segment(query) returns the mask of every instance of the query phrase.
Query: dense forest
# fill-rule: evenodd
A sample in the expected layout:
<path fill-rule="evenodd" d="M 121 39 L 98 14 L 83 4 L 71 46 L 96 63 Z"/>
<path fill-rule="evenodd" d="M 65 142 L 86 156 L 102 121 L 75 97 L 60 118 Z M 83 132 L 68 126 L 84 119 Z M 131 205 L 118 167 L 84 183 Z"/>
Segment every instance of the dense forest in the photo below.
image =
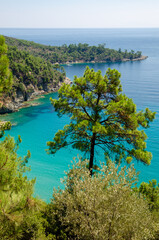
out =
<path fill-rule="evenodd" d="M 78 45 L 74 44 L 59 46 L 46 46 L 41 44 L 35 43 L 31 41 L 21 40 L 9 37 L 6 37 L 6 43 L 10 46 L 16 46 L 19 50 L 23 50 L 27 51 L 33 55 L 37 57 L 41 57 L 46 60 L 51 62 L 53 64 L 58 63 L 60 64 L 76 62 L 115 62 L 119 61 L 132 60 L 136 59 L 141 58 L 142 54 L 141 51 L 134 52 L 132 49 L 129 53 L 127 50 L 123 51 L 121 49 L 117 50 L 111 49 L 105 47 L 105 44 L 100 44 L 97 46 L 89 46 L 87 43 L 83 44 L 79 43 Z"/>
<path fill-rule="evenodd" d="M 7 51 L 7 55 L 9 62 L 9 67 L 12 73 L 13 78 L 12 79 L 12 86 L 8 92 L 4 91 L 1 97 L 1 101 L 4 103 L 1 107 L 0 112 L 3 113 L 7 112 L 11 112 L 18 109 L 22 102 L 27 101 L 31 98 L 42 93 L 53 91 L 57 90 L 62 82 L 66 79 L 65 71 L 63 67 L 58 65 L 53 66 L 51 62 L 44 59 L 38 56 L 38 57 L 34 56 L 27 51 L 23 50 L 19 50 L 16 46 L 10 46 Z M 9 107 L 8 105 L 9 102 Z"/>
<path fill-rule="evenodd" d="M 31 84 L 32 85 L 40 90 L 45 89 L 43 90 L 47 90 L 48 83 L 49 84 L 54 84 L 54 87 L 60 81 L 62 82 L 65 76 L 65 73 L 63 68 L 62 67 L 60 68 L 62 72 L 56 70 L 49 61 L 45 61 L 45 60 L 39 57 L 36 57 L 32 55 L 28 52 L 27 51 L 19 50 L 15 47 L 9 47 L 8 53 L 7 54 L 10 64 L 10 68 L 13 74 L 14 82 L 14 86 L 18 86 L 22 91 L 23 89 Z"/>

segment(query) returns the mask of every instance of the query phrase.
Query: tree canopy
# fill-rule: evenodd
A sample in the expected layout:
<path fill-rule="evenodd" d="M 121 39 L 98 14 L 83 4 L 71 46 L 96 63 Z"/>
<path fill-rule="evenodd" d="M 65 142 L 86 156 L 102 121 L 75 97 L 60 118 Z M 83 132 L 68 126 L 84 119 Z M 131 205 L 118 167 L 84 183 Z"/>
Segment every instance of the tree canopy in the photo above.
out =
<path fill-rule="evenodd" d="M 138 189 L 139 193 L 142 193 L 144 197 L 148 200 L 149 206 L 151 211 L 158 211 L 159 209 L 159 185 L 155 179 L 152 180 L 148 182 L 150 183 L 142 182 L 140 185 Z"/>
<path fill-rule="evenodd" d="M 16 143 L 13 138 L 7 137 L 2 141 L 0 143 L 0 205 L 0 239 L 4 240 L 11 239 L 9 240 L 41 239 L 45 239 L 43 232 L 42 221 L 40 210 L 44 209 L 45 204 L 41 201 L 32 197 L 35 180 L 30 180 L 23 174 L 30 169 L 26 166 L 29 156 L 30 158 L 30 153 L 28 152 L 27 156 L 23 158 L 17 156 L 17 150 L 21 139 L 19 138 Z"/>
<path fill-rule="evenodd" d="M 103 165 L 99 172 L 91 178 L 90 173 L 87 167 L 87 161 L 78 161 L 68 172 L 64 180 L 65 186 L 64 190 L 59 189 L 53 193 L 52 203 L 47 206 L 47 216 L 48 226 L 47 231 L 58 237 L 55 239 L 75 239 L 90 240 L 88 239 L 97 240 L 114 240 L 151 239 L 156 228 L 156 224 L 154 223 L 153 218 L 149 210 L 147 202 L 143 198 L 133 191 L 132 187 L 137 179 L 137 175 L 133 166 L 129 168 L 123 167 L 119 170 L 119 167 L 115 167 L 115 164 L 111 162 L 107 165 Z M 62 238 L 58 238 L 60 234 Z"/>
<path fill-rule="evenodd" d="M 12 74 L 10 70 L 9 69 L 9 61 L 7 55 L 7 45 L 5 43 L 5 38 L 2 36 L 0 36 L 0 94 L 4 92 L 6 92 L 11 88 L 12 84 Z"/>
<path fill-rule="evenodd" d="M 37 57 L 41 57 L 48 61 L 49 61 L 53 64 L 59 62 L 57 63 L 79 62 L 116 62 L 126 60 L 131 60 L 139 58 L 141 58 L 143 52 L 139 51 L 136 52 L 132 50 L 129 52 L 126 50 L 122 51 L 119 47 L 119 50 L 110 49 L 105 47 L 105 44 L 100 44 L 97 46 L 90 46 L 86 43 L 79 43 L 78 45 L 74 44 L 67 45 L 65 44 L 61 46 L 48 46 L 32 42 L 33 41 L 21 40 L 9 37 L 6 37 L 7 44 L 10 46 L 15 46 L 20 50 L 24 50 Z"/>
<path fill-rule="evenodd" d="M 137 112 L 136 107 L 132 99 L 128 98 L 125 94 L 122 93 L 122 88 L 120 80 L 120 74 L 117 70 L 109 68 L 103 77 L 100 70 L 96 72 L 88 67 L 87 67 L 83 76 L 79 78 L 75 77 L 72 85 L 63 84 L 58 93 L 59 97 L 58 99 L 50 99 L 60 118 L 64 114 L 70 115 L 70 124 L 65 125 L 63 129 L 58 131 L 52 141 L 46 143 L 49 147 L 48 152 L 54 154 L 58 150 L 69 145 L 84 152 L 89 153 L 89 168 L 92 175 L 92 171 L 94 164 L 94 160 L 95 148 L 99 147 L 103 150 L 106 158 L 112 158 L 117 161 L 120 161 L 124 159 L 128 162 L 134 159 L 136 159 L 144 163 L 149 165 L 151 161 L 152 155 L 150 152 L 146 151 L 146 139 L 147 137 L 144 131 L 139 129 L 139 127 L 148 128 L 151 121 L 153 121 L 155 114 L 147 108 L 143 111 Z"/>
<path fill-rule="evenodd" d="M 59 85 L 65 80 L 66 76 L 64 68 L 58 64 L 54 67 L 50 61 L 46 60 L 39 56 L 33 56 L 27 49 L 23 50 L 19 49 L 15 46 L 8 46 L 8 51 L 5 43 L 5 39 L 1 35 L 0 40 L 0 112 L 3 113 L 15 111 L 19 106 L 19 102 L 23 101 L 27 101 L 33 96 L 34 98 L 36 94 L 42 91 L 47 92 L 52 91 L 57 88 L 59 88 Z"/>
<path fill-rule="evenodd" d="M 48 61 L 47 61 L 40 57 L 36 57 L 32 55 L 27 51 L 21 50 L 19 50 L 15 47 L 9 47 L 8 52 L 8 56 L 10 63 L 10 68 L 12 71 L 14 80 L 14 84 L 13 87 L 22 89 L 23 88 L 19 86 L 22 85 L 25 91 L 30 90 L 25 88 L 31 84 L 34 86 L 38 89 L 45 89 L 47 85 L 51 84 L 51 82 L 55 86 L 60 82 L 58 81 L 63 81 L 65 74 L 63 67 L 57 66 L 58 67 L 53 69 L 53 65 Z"/>
<path fill-rule="evenodd" d="M 5 93 L 9 91 L 11 89 L 12 85 L 12 74 L 9 68 L 9 61 L 7 55 L 7 45 L 5 43 L 5 38 L 2 36 L 0 36 L 0 97 L 5 91 Z M 1 122 L 0 120 L 0 139 L 4 134 L 4 130 L 12 128 L 10 122 Z M 1 107 L 1 102 L 0 105 Z"/>

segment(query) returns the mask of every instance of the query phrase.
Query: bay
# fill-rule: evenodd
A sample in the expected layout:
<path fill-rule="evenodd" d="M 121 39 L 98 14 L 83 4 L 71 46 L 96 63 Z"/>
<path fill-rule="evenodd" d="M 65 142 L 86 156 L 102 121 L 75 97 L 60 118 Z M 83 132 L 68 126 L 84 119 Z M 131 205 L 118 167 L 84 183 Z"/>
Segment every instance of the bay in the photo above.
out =
<path fill-rule="evenodd" d="M 140 173 L 140 181 L 147 181 L 151 179 L 155 179 L 159 180 L 159 119 L 158 115 L 159 111 L 159 29 L 0 29 L 0 34 L 33 41 L 49 45 L 58 45 L 74 43 L 88 43 L 94 45 L 105 43 L 107 47 L 116 49 L 141 50 L 143 54 L 148 56 L 148 59 L 142 61 L 118 63 L 74 64 L 70 66 L 65 65 L 65 69 L 68 77 L 73 80 L 74 75 L 82 76 L 85 68 L 88 65 L 96 70 L 100 69 L 104 75 L 108 67 L 117 69 L 121 74 L 121 80 L 123 87 L 123 92 L 128 96 L 133 99 L 136 104 L 138 110 L 144 109 L 148 107 L 153 111 L 157 112 L 155 121 L 152 123 L 150 128 L 146 130 L 148 136 L 147 143 L 147 149 L 152 152 L 153 156 L 152 162 L 150 166 L 146 166 L 141 163 L 135 163 L 135 167 Z M 22 142 L 18 154 L 24 156 L 29 149 L 32 155 L 29 163 L 32 169 L 28 176 L 32 178 L 36 177 L 35 194 L 41 198 L 47 201 L 51 198 L 53 187 L 61 186 L 60 179 L 64 176 L 64 172 L 67 168 L 74 156 L 82 154 L 70 148 L 61 150 L 54 156 L 46 154 L 46 142 L 52 139 L 56 131 L 62 128 L 65 124 L 69 122 L 69 118 L 65 116 L 59 119 L 50 103 L 49 97 L 57 98 L 57 93 L 53 93 L 37 100 L 41 105 L 23 109 L 18 112 L 1 117 L 1 118 L 10 120 L 15 124 L 7 134 L 16 137 L 21 134 Z"/>

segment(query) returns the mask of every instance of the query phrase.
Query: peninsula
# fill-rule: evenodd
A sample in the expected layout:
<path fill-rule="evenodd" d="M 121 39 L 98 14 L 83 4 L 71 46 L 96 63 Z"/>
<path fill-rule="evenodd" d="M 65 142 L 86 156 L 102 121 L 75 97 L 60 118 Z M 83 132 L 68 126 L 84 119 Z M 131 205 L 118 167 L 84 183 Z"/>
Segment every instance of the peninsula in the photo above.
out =
<path fill-rule="evenodd" d="M 4 37 L 6 38 L 6 42 L 9 47 L 13 46 L 20 50 L 26 51 L 36 57 L 40 57 L 53 64 L 57 63 L 59 64 L 82 63 L 94 62 L 92 63 L 101 62 L 118 62 L 123 61 L 142 60 L 148 57 L 146 56 L 142 56 L 142 52 L 140 51 L 134 52 L 136 51 L 132 50 L 130 52 L 126 50 L 122 51 L 120 47 L 118 50 L 117 50 L 106 48 L 105 44 L 100 44 L 97 46 L 90 46 L 86 43 L 82 44 L 82 43 L 77 44 L 79 45 L 73 44 L 67 45 L 65 44 L 61 46 L 48 46 L 25 40 L 21 40 L 9 37 Z"/>
<path fill-rule="evenodd" d="M 143 60 L 147 58 L 147 56 L 142 56 L 141 50 L 136 52 L 132 50 L 129 53 L 127 50 L 123 51 L 121 49 L 117 50 L 106 48 L 104 44 L 100 44 L 97 46 L 89 46 L 87 43 L 83 44 L 79 43 L 78 45 L 74 44 L 59 46 L 48 46 L 32 42 L 31 41 L 21 40 L 9 37 L 5 37 L 5 40 L 8 47 L 7 56 L 9 60 L 9 67 L 12 72 L 13 76 L 13 82 L 12 87 L 10 91 L 0 96 L 0 114 L 9 113 L 16 111 L 20 108 L 24 107 L 29 105 L 29 101 L 40 95 L 48 93 L 57 91 L 60 87 L 63 82 L 70 83 L 70 80 L 66 76 L 65 70 L 62 64 L 81 63 L 86 63 L 90 62 L 94 63 L 99 62 L 117 62 L 132 61 Z"/>

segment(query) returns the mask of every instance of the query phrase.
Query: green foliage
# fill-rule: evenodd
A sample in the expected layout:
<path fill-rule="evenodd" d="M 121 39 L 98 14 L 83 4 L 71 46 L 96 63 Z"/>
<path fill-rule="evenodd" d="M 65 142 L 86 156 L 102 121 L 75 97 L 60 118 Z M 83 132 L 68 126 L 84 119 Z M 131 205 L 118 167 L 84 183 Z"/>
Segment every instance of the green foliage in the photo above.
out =
<path fill-rule="evenodd" d="M 11 128 L 11 123 L 9 121 L 5 122 L 4 121 L 0 121 L 0 137 L 1 139 L 4 135 L 5 130 L 10 130 Z"/>
<path fill-rule="evenodd" d="M 155 225 L 147 204 L 142 197 L 139 198 L 137 194 L 133 192 L 132 187 L 137 180 L 137 176 L 135 170 L 132 165 L 130 168 L 126 169 L 126 167 L 121 168 L 117 167 L 111 162 L 109 162 L 108 166 L 103 165 L 99 172 L 97 172 L 91 177 L 87 167 L 88 161 L 78 161 L 68 173 L 64 181 L 66 189 L 54 191 L 52 201 L 47 208 L 47 219 L 48 223 L 47 234 L 51 233 L 56 235 L 56 239 L 76 239 L 87 240 L 91 239 L 98 240 L 115 240 L 136 240 L 149 239 L 153 236 Z"/>
<path fill-rule="evenodd" d="M 2 94 L 4 92 L 8 92 L 10 89 L 12 85 L 12 74 L 9 69 L 9 61 L 7 57 L 7 45 L 5 43 L 5 38 L 2 36 L 0 36 L 0 94 Z"/>
<path fill-rule="evenodd" d="M 42 89 L 45 89 L 45 85 L 49 83 L 56 85 L 56 81 L 60 81 L 61 77 L 63 76 L 63 72 L 61 73 L 53 68 L 52 64 L 48 61 L 46 61 L 40 57 L 36 57 L 32 55 L 28 52 L 27 51 L 19 50 L 15 47 L 9 47 L 8 53 L 8 57 L 10 61 L 10 67 L 13 73 L 14 79 L 14 86 L 17 87 L 23 91 L 21 92 L 26 92 L 27 90 L 27 85 L 28 87 L 31 83 L 34 87 L 39 88 L 42 86 Z"/>
<path fill-rule="evenodd" d="M 152 213 L 155 223 L 158 224 L 158 228 L 156 229 L 155 236 L 155 240 L 158 240 L 159 238 L 159 184 L 157 184 L 157 181 L 153 179 L 154 180 L 149 181 L 149 183 L 143 182 L 140 184 L 139 188 L 135 188 L 135 190 L 138 194 L 142 195 L 147 202 L 148 202 L 149 208 Z"/>
<path fill-rule="evenodd" d="M 24 174 L 29 168 L 25 166 L 27 162 L 30 155 L 29 151 L 27 155 L 24 159 L 18 157 L 17 152 L 18 146 L 21 141 L 20 137 L 15 144 L 13 137 L 6 137 L 0 144 L 0 224 L 0 239 L 5 240 L 17 240 L 46 239 L 40 237 L 44 236 L 43 231 L 42 223 L 43 221 L 41 215 L 40 210 L 44 209 L 45 205 L 43 202 L 36 199 L 32 197 L 35 180 L 28 180 Z"/>
<path fill-rule="evenodd" d="M 58 69 L 55 69 L 50 61 L 46 60 L 39 56 L 34 56 L 25 49 L 19 49 L 15 46 L 9 46 L 7 52 L 7 45 L 5 44 L 5 40 L 3 36 L 0 36 L 0 97 L 1 103 L 0 107 L 3 112 L 7 111 L 6 103 L 10 101 L 15 101 L 15 97 L 23 96 L 25 102 L 27 101 L 31 94 L 36 90 L 43 90 L 47 92 L 51 90 L 50 89 L 58 87 L 60 82 L 61 82 L 65 79 L 66 75 L 64 68 L 60 66 Z M 12 70 L 12 75 L 11 73 Z M 13 73 L 13 78 L 12 76 Z"/>
<path fill-rule="evenodd" d="M 149 206 L 151 211 L 159 212 L 159 185 L 156 180 L 151 180 L 153 181 L 149 181 L 149 183 L 143 182 L 140 184 L 138 191 L 139 189 L 139 193 L 140 193 L 148 200 Z"/>
<path fill-rule="evenodd" d="M 14 111 L 14 105 L 9 107 L 9 102 L 15 103 L 20 97 L 20 101 L 27 101 L 31 96 L 33 92 L 40 91 L 49 92 L 54 89 L 58 88 L 65 79 L 66 75 L 64 68 L 61 66 L 56 69 L 50 61 L 44 59 L 39 56 L 34 56 L 27 51 L 20 49 L 20 50 L 15 46 L 10 46 L 7 52 L 7 46 L 5 43 L 5 38 L 2 36 L 0 36 L 0 110 L 2 114 L 7 112 Z M 3 130 L 1 133 L 3 134 Z"/>
<path fill-rule="evenodd" d="M 32 55 L 41 57 L 48 61 L 48 59 L 51 63 L 55 63 L 80 62 L 110 62 L 121 61 L 125 59 L 130 60 L 136 59 L 141 57 L 141 52 L 137 50 L 136 54 L 132 49 L 129 53 L 126 49 L 123 53 L 120 48 L 118 51 L 113 49 L 106 48 L 104 44 L 100 44 L 97 46 L 89 46 L 89 45 L 85 43 L 83 44 L 79 43 L 78 45 L 74 44 L 59 46 L 47 46 L 28 41 L 24 40 L 20 40 L 8 37 L 6 37 L 7 43 L 8 45 L 13 46 L 17 46 L 17 48 L 21 50 L 25 50 L 29 51 Z"/>
<path fill-rule="evenodd" d="M 75 77 L 72 86 L 63 84 L 59 91 L 59 100 L 51 99 L 52 104 L 60 117 L 65 114 L 71 117 L 71 121 L 70 124 L 65 126 L 63 130 L 59 130 L 55 135 L 53 141 L 48 142 L 49 149 L 48 152 L 54 154 L 58 150 L 69 145 L 84 152 L 89 153 L 90 160 L 89 165 L 90 171 L 92 171 L 93 165 L 95 148 L 103 148 L 106 159 L 113 158 L 117 161 L 121 161 L 123 159 L 130 163 L 131 160 L 136 159 L 148 165 L 150 164 L 152 156 L 151 153 L 146 151 L 146 140 L 147 136 L 143 130 L 139 130 L 139 127 L 148 128 L 151 121 L 153 121 L 155 114 L 148 109 L 138 112 L 136 110 L 136 106 L 133 102 L 133 100 L 128 98 L 125 94 L 122 94 L 122 87 L 120 81 L 120 74 L 116 69 L 112 70 L 109 68 L 103 77 L 100 70 L 96 72 L 88 67 L 87 67 L 83 76 L 79 78 Z"/>

